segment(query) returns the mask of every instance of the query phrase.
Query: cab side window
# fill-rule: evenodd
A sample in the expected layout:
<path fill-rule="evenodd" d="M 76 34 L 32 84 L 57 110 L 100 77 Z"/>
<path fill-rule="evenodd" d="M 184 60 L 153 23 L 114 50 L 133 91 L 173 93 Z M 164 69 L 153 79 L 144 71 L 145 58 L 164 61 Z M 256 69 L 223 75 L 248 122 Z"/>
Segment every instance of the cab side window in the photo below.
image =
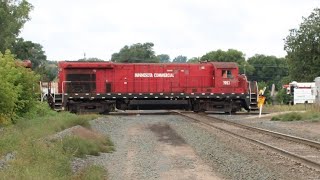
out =
<path fill-rule="evenodd" d="M 222 70 L 222 78 L 233 78 L 233 76 L 231 70 Z"/>

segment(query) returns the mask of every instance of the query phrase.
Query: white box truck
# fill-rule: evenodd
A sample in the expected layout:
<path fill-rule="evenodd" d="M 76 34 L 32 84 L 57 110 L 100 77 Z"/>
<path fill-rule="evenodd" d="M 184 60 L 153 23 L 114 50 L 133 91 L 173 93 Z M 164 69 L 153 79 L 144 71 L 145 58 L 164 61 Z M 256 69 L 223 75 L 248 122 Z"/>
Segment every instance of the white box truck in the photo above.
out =
<path fill-rule="evenodd" d="M 293 99 L 293 104 L 312 103 L 314 103 L 316 94 L 315 93 L 316 88 L 315 86 L 315 82 L 300 82 L 292 81 L 287 88 L 287 93 L 292 95 Z"/>

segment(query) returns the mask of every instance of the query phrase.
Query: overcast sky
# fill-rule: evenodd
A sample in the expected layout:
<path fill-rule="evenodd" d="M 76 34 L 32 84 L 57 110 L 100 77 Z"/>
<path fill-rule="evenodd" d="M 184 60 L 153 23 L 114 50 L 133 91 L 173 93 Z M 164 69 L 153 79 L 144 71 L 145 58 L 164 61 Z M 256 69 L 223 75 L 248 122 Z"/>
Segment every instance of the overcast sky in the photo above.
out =
<path fill-rule="evenodd" d="M 84 57 L 84 51 L 87 57 L 95 57 L 106 60 L 110 59 L 112 53 L 118 52 L 125 45 L 131 45 L 135 43 L 153 42 L 155 54 L 169 54 L 171 59 L 179 55 L 183 55 L 189 57 L 199 57 L 211 51 L 219 49 L 225 50 L 230 49 L 236 49 L 245 53 L 247 58 L 257 54 L 275 55 L 283 58 L 286 54 L 283 49 L 284 39 L 289 33 L 289 29 L 297 28 L 302 21 L 302 17 L 307 17 L 313 9 L 320 6 L 320 0 L 188 0 L 86 0 L 27 0 L 35 7 L 31 14 L 31 20 L 25 24 L 20 36 L 27 40 L 39 43 L 43 46 L 49 60 L 76 60 Z"/>

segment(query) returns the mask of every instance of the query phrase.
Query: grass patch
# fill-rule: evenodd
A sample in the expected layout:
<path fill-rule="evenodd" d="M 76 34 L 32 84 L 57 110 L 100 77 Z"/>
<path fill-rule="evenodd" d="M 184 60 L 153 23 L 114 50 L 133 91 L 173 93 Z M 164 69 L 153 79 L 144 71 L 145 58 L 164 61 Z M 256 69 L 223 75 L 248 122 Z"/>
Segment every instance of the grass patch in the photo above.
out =
<path fill-rule="evenodd" d="M 45 104 L 43 104 L 42 113 L 37 116 L 30 115 L 26 118 L 17 119 L 16 124 L 4 128 L 0 133 L 0 157 L 10 152 L 16 152 L 16 156 L 14 160 L 10 161 L 10 165 L 6 169 L 0 170 L 0 175 L 1 179 L 71 179 L 75 176 L 71 173 L 70 163 L 75 154 L 70 151 L 65 151 L 66 146 L 62 143 L 49 143 L 43 140 L 46 137 L 67 128 L 78 125 L 89 127 L 89 121 L 98 117 L 98 115 L 91 114 L 89 115 L 77 115 L 66 112 L 62 112 L 58 113 L 50 110 Z M 79 140 L 78 143 L 82 143 L 82 147 L 86 147 L 82 153 L 96 154 L 92 149 L 96 151 L 109 152 L 110 148 L 112 151 L 112 144 L 109 139 L 104 138 L 104 140 L 93 140 L 89 139 L 85 140 Z M 91 171 L 97 171 L 94 167 L 93 170 L 88 170 L 87 174 L 91 175 Z"/>
<path fill-rule="evenodd" d="M 93 180 L 106 179 L 107 171 L 101 167 L 100 166 L 96 166 L 92 165 L 94 166 L 90 166 L 85 169 L 73 177 L 73 179 L 80 180 Z"/>
<path fill-rule="evenodd" d="M 69 136 L 71 137 L 67 137 L 62 140 L 62 146 L 65 153 L 74 155 L 74 156 L 82 158 L 86 155 L 93 155 L 98 156 L 100 152 L 112 152 L 113 150 L 113 145 L 109 139 L 105 138 L 90 139 L 76 136 Z"/>
<path fill-rule="evenodd" d="M 302 111 L 309 110 L 313 108 L 311 104 L 304 105 L 304 104 L 290 105 L 272 105 L 266 104 L 268 105 L 263 106 L 263 111 L 266 112 L 275 112 L 292 111 Z"/>
<path fill-rule="evenodd" d="M 278 115 L 271 118 L 272 121 L 298 121 L 302 120 L 316 122 L 320 121 L 320 112 L 312 111 L 308 111 L 306 112 L 294 112 Z"/>
<path fill-rule="evenodd" d="M 38 117 L 30 119 L 19 119 L 16 124 L 8 127 L 4 128 L 3 134 L 0 140 L 0 154 L 1 154 L 19 149 L 20 144 L 24 141 L 28 141 L 27 142 L 39 139 L 46 136 L 50 135 L 65 129 L 77 125 L 81 125 L 85 127 L 89 127 L 89 121 L 98 117 L 97 115 L 81 115 L 81 116 L 73 114 L 66 112 L 59 112 L 61 113 L 54 112 L 54 114 L 46 115 L 47 116 Z"/>
<path fill-rule="evenodd" d="M 70 163 L 71 155 L 62 154 L 61 147 L 55 145 L 50 147 L 43 143 L 35 141 L 36 142 L 26 142 L 22 143 L 20 149 L 16 151 L 18 152 L 14 160 L 10 162 L 10 166 L 5 169 L 0 171 L 0 175 L 2 179 L 68 179 L 72 176 L 71 172 Z"/>
<path fill-rule="evenodd" d="M 270 119 L 273 121 L 297 121 L 302 119 L 302 117 L 301 113 L 293 112 L 291 113 L 284 114 L 276 116 L 275 116 Z"/>

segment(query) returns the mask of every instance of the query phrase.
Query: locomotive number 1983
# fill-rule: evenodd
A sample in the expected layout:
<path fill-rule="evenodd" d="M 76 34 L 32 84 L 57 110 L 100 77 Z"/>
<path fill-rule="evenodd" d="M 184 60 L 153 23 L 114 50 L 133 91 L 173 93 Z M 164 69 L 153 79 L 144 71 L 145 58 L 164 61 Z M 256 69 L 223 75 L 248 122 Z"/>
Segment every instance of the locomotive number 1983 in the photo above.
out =
<path fill-rule="evenodd" d="M 231 84 L 230 81 L 223 81 L 223 85 L 230 85 Z"/>

